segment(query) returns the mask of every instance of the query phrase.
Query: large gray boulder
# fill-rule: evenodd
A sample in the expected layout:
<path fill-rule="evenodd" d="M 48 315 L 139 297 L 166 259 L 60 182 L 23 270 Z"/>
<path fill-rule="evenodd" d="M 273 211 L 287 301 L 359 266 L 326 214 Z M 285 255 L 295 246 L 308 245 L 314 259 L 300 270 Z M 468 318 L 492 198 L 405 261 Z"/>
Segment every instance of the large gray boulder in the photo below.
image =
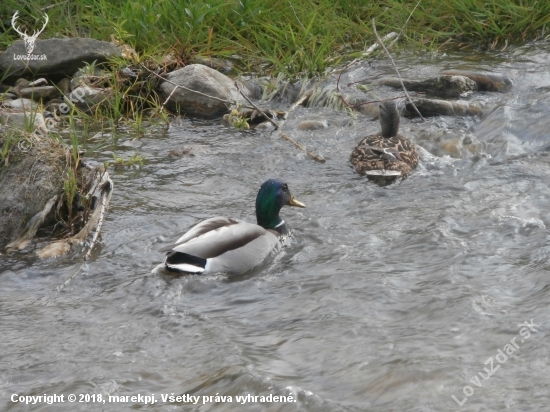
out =
<path fill-rule="evenodd" d="M 89 38 L 55 38 L 44 40 L 37 40 L 32 55 L 41 58 L 34 60 L 24 60 L 19 57 L 27 55 L 23 40 L 14 42 L 0 57 L 0 73 L 8 80 L 26 75 L 42 76 L 53 75 L 58 77 L 69 76 L 73 74 L 87 63 L 95 62 L 99 63 L 104 62 L 112 58 L 122 56 L 122 49 L 114 44 Z"/>
<path fill-rule="evenodd" d="M 171 97 L 167 104 L 170 109 L 188 114 L 209 117 L 219 116 L 229 112 L 232 102 L 238 98 L 238 91 L 232 80 L 223 74 L 206 66 L 199 64 L 192 64 L 170 73 L 166 77 L 168 81 L 161 83 L 160 88 L 165 98 Z M 175 85 L 181 86 L 174 91 Z M 206 96 L 212 96 L 212 98 Z"/>

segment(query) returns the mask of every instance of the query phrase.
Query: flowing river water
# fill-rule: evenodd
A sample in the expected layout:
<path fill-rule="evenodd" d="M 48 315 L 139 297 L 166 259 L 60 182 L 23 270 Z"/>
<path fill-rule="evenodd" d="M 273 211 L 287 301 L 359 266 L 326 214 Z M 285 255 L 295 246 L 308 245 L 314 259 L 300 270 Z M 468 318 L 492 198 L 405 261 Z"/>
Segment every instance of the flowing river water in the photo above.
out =
<path fill-rule="evenodd" d="M 507 93 L 476 93 L 470 99 L 485 102 L 490 109 L 484 117 L 434 117 L 426 125 L 402 118 L 402 132 L 423 148 L 419 168 L 406 180 L 381 188 L 354 173 L 348 162 L 350 152 L 362 136 L 379 130 L 379 122 L 326 108 L 297 108 L 285 125 L 288 134 L 328 160 L 323 165 L 313 161 L 269 130 L 240 131 L 217 121 L 181 119 L 172 123 L 167 131 L 120 138 L 114 152 L 125 157 L 138 152 L 147 159 L 141 168 L 111 169 L 115 189 L 102 233 L 102 242 L 87 265 L 58 293 L 55 289 L 78 270 L 83 254 L 43 261 L 31 256 L 12 255 L 0 257 L 0 409 L 7 411 L 86 411 L 90 410 L 209 411 L 445 411 L 546 410 L 550 401 L 548 319 L 550 312 L 550 215 L 550 126 L 550 45 L 532 44 L 500 52 L 451 52 L 436 54 L 404 54 L 396 60 L 405 77 L 426 77 L 451 68 L 505 73 L 513 79 L 514 87 Z M 157 251 L 201 219 L 221 215 L 255 222 L 254 199 L 262 182 L 275 176 L 287 181 L 293 195 L 307 205 L 307 209 L 283 208 L 281 215 L 294 230 L 294 240 L 263 267 L 244 276 L 172 276 L 157 268 L 164 256 Z M 353 66 L 341 81 L 349 83 L 374 74 L 394 74 L 388 62 L 382 59 Z M 441 132 L 451 135 L 469 132 L 480 141 L 476 151 L 441 144 Z M 65 403 L 26 405 L 9 400 L 13 396 L 64 394 Z M 328 129 L 299 131 L 295 124 L 305 119 L 325 119 Z M 237 402 L 237 396 L 290 396 L 291 402 L 261 402 L 260 398 Z M 156 404 L 145 404 L 142 399 L 108 398 L 115 395 L 155 395 Z M 170 149 L 189 146 L 195 156 L 170 157 Z M 185 399 L 163 401 L 161 395 L 200 396 L 196 405 Z M 112 160 L 112 151 L 89 152 L 97 162 Z M 100 395 L 106 403 L 80 402 L 80 394 Z M 67 401 L 68 394 L 79 396 L 74 404 Z M 387 96 L 400 94 L 386 89 Z"/>

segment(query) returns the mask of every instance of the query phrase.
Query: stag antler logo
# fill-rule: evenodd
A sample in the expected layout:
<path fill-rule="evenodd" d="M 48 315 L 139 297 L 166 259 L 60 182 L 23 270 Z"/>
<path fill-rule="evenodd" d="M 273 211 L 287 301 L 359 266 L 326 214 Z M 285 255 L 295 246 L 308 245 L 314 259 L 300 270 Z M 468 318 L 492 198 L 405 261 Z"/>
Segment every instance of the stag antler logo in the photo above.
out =
<path fill-rule="evenodd" d="M 28 55 L 31 55 L 34 49 L 37 38 L 42 32 L 45 28 L 49 20 L 48 14 L 44 13 L 45 17 L 45 21 L 43 27 L 37 31 L 35 30 L 33 34 L 29 36 L 26 32 L 27 31 L 23 32 L 17 28 L 16 23 L 19 13 L 19 11 L 16 11 L 13 16 L 11 21 L 13 29 L 20 35 L 21 35 L 25 44 L 25 47 Z"/>

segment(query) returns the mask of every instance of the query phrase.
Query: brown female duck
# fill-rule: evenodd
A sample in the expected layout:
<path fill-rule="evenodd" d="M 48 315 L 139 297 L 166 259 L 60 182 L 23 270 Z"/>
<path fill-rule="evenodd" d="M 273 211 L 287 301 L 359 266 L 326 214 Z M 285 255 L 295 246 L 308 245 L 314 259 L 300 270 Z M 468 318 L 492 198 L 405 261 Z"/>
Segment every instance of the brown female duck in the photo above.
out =
<path fill-rule="evenodd" d="M 385 101 L 380 104 L 380 113 L 381 133 L 363 138 L 351 154 L 350 161 L 358 173 L 370 176 L 385 176 L 393 178 L 402 177 L 410 173 L 416 166 L 418 162 L 418 153 L 413 143 L 403 136 L 398 133 L 400 120 L 399 112 L 395 101 Z"/>

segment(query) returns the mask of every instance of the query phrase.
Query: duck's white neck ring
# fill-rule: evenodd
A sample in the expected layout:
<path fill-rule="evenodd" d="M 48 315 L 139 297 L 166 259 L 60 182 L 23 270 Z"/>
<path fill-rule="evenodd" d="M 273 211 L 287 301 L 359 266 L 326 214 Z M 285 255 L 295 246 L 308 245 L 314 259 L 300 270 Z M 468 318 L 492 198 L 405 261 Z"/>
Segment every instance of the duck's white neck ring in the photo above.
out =
<path fill-rule="evenodd" d="M 275 226 L 275 229 L 280 227 L 285 224 L 285 221 L 283 220 L 281 220 L 281 222 Z"/>

